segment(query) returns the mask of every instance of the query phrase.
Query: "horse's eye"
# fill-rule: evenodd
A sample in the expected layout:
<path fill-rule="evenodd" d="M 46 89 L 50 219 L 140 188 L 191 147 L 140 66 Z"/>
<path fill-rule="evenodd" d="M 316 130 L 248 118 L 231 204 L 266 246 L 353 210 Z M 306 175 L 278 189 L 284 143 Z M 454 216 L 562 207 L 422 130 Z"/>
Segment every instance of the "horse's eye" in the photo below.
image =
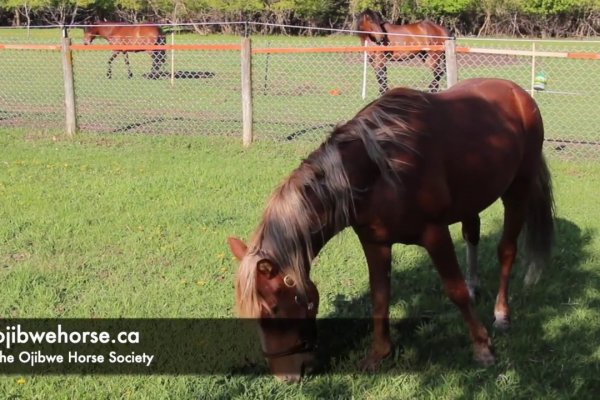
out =
<path fill-rule="evenodd" d="M 277 305 L 276 305 L 271 308 L 271 312 L 274 316 L 275 315 L 278 313 L 278 309 L 279 310 Z"/>

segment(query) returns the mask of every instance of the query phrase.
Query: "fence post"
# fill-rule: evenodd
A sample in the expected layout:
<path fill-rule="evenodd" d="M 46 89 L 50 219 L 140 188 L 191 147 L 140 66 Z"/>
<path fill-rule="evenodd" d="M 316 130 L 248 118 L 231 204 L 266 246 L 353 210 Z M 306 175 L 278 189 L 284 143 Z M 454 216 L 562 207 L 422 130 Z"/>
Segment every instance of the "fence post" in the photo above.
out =
<path fill-rule="evenodd" d="M 253 139 L 253 131 L 252 133 L 253 123 L 252 96 L 252 63 L 251 40 L 248 36 L 241 39 L 241 83 L 242 105 L 243 140 L 243 145 L 247 147 L 252 143 Z"/>
<path fill-rule="evenodd" d="M 450 88 L 458 82 L 458 70 L 456 54 L 455 38 L 452 38 L 445 41 L 445 50 L 446 66 L 447 84 L 447 88 Z"/>
<path fill-rule="evenodd" d="M 535 55 L 536 49 L 536 43 L 532 41 L 532 52 L 531 73 L 531 84 L 530 93 L 533 98 L 535 95 L 535 80 L 536 60 L 536 53 Z"/>
<path fill-rule="evenodd" d="M 77 131 L 76 108 L 75 100 L 73 71 L 72 54 L 70 49 L 71 39 L 67 37 L 61 37 L 61 51 L 64 83 L 65 99 L 66 125 L 66 135 L 73 136 Z"/>

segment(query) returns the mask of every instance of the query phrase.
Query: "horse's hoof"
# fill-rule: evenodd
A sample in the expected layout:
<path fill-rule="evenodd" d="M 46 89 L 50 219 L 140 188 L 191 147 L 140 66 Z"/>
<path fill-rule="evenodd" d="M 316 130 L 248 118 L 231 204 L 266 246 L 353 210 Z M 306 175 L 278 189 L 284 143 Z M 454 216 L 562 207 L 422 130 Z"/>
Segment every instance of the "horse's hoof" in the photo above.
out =
<path fill-rule="evenodd" d="M 376 372 L 379 368 L 383 360 L 384 359 L 368 356 L 360 362 L 359 368 L 361 372 Z"/>
<path fill-rule="evenodd" d="M 377 352 L 372 350 L 360 363 L 359 366 L 360 371 L 365 372 L 373 372 L 377 371 L 380 367 L 383 360 L 387 358 L 391 353 L 391 351 L 388 351 L 387 354 L 382 355 Z"/>
<path fill-rule="evenodd" d="M 489 346 L 480 345 L 482 346 L 476 346 L 475 353 L 474 357 L 477 362 L 484 367 L 489 367 L 495 364 L 496 359 L 494 355 Z"/>
<path fill-rule="evenodd" d="M 505 332 L 509 330 L 511 325 L 510 320 L 508 317 L 496 317 L 493 323 L 493 327 L 497 330 L 503 332 Z"/>
<path fill-rule="evenodd" d="M 478 342 L 474 343 L 474 360 L 484 367 L 488 367 L 495 364 L 495 357 L 493 353 L 491 339 L 488 338 L 485 342 Z"/>

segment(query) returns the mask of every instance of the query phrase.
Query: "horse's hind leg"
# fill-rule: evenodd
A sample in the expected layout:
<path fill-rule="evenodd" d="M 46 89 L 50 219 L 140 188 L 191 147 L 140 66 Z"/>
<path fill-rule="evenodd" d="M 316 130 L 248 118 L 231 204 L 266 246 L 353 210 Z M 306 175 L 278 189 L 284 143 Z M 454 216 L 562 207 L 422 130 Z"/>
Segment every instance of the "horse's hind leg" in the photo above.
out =
<path fill-rule="evenodd" d="M 524 180 L 516 180 L 502 198 L 505 210 L 504 219 L 504 226 L 502 236 L 497 249 L 497 253 L 501 268 L 499 289 L 494 310 L 494 327 L 501 330 L 507 330 L 510 326 L 510 311 L 508 303 L 508 294 L 511 271 L 517 255 L 517 240 L 524 224 L 526 208 L 527 206 L 528 182 Z"/>
<path fill-rule="evenodd" d="M 152 68 L 151 73 L 154 74 L 160 74 L 160 72 L 166 60 L 166 51 L 162 50 L 160 51 L 154 51 L 151 53 L 152 63 Z"/>
<path fill-rule="evenodd" d="M 125 63 L 127 68 L 128 74 L 128 79 L 132 79 L 133 77 L 133 73 L 132 73 L 130 64 L 128 54 L 127 52 L 124 52 Z"/>
<path fill-rule="evenodd" d="M 478 250 L 477 250 L 480 239 L 480 220 L 478 214 L 472 218 L 462 221 L 462 236 L 466 243 L 467 275 L 467 285 L 470 297 L 474 302 L 479 294 L 480 282 L 478 270 Z"/>
<path fill-rule="evenodd" d="M 450 234 L 447 226 L 437 225 L 430 225 L 426 229 L 423 235 L 422 244 L 428 252 L 442 279 L 445 290 L 448 296 L 460 310 L 467 325 L 468 325 L 473 343 L 474 351 L 474 356 L 477 361 L 485 366 L 491 365 L 495 362 L 495 358 L 491 350 L 491 342 L 487 330 L 479 320 L 473 307 L 465 281 L 460 269 Z"/>
<path fill-rule="evenodd" d="M 112 64 L 113 60 L 117 57 L 118 53 L 114 51 L 108 61 L 108 67 L 107 74 L 107 78 L 110 79 L 112 78 Z"/>

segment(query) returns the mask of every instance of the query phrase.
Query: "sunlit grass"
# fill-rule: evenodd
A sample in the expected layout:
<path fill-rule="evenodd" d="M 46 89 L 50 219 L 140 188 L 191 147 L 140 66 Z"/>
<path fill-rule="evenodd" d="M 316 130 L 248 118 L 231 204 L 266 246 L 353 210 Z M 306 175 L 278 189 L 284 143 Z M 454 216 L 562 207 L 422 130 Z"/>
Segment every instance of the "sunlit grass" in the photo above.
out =
<path fill-rule="evenodd" d="M 4 317 L 145 317 L 228 318 L 233 316 L 233 282 L 236 265 L 225 243 L 229 234 L 247 238 L 254 229 L 272 189 L 317 145 L 303 142 L 283 145 L 264 141 L 244 150 L 237 138 L 80 135 L 73 139 L 37 132 L 2 130 L 0 136 L 0 280 L 0 314 Z M 538 285 L 526 292 L 522 286 L 523 268 L 516 266 L 512 283 L 513 328 L 508 335 L 494 335 L 498 364 L 483 370 L 472 361 L 467 331 L 456 309 L 443 293 L 440 282 L 425 253 L 418 247 L 396 246 L 394 252 L 392 317 L 415 322 L 392 331 L 396 346 L 393 356 L 383 364 L 383 374 L 350 374 L 345 364 L 360 361 L 370 337 L 358 337 L 357 345 L 326 374 L 310 378 L 299 386 L 285 386 L 268 377 L 173 376 L 8 376 L 0 378 L 0 397 L 53 398 L 293 399 L 502 398 L 593 398 L 598 390 L 600 321 L 599 222 L 595 212 L 600 181 L 600 166 L 594 162 L 572 162 L 550 157 L 555 186 L 558 215 L 557 244 L 552 266 L 547 269 Z M 363 317 L 370 314 L 366 264 L 357 240 L 348 230 L 326 245 L 312 274 L 321 292 L 321 316 Z M 489 328 L 498 278 L 495 246 L 499 239 L 503 208 L 497 204 L 482 214 L 481 260 L 484 291 L 477 310 Z M 464 264 L 464 247 L 457 227 L 452 227 L 460 260 Z"/>

